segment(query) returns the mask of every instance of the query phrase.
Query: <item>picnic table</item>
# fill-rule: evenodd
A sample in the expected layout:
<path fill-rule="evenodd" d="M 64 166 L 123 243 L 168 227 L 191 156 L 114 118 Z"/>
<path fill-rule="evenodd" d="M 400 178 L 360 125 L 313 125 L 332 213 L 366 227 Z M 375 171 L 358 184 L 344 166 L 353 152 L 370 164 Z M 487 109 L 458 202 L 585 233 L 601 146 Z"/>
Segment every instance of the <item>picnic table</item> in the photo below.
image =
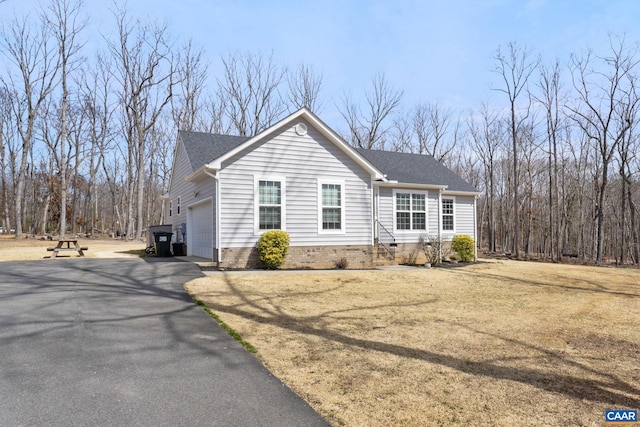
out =
<path fill-rule="evenodd" d="M 84 256 L 84 251 L 88 250 L 88 247 L 80 246 L 77 239 L 60 239 L 55 247 L 48 247 L 47 251 L 53 251 L 52 259 L 58 256 L 60 252 L 73 251 L 77 252 L 80 257 Z"/>

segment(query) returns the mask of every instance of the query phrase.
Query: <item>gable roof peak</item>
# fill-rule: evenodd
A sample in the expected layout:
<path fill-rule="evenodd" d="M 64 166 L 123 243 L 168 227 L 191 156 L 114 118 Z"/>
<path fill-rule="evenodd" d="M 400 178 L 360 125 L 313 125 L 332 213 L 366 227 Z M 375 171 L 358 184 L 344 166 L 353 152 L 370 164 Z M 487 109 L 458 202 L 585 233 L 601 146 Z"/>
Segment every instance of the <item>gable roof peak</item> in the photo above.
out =
<path fill-rule="evenodd" d="M 305 120 L 326 138 L 368 172 L 376 179 L 384 179 L 384 175 L 371 163 L 367 159 L 363 157 L 341 137 L 317 116 L 306 107 L 303 107 L 273 125 L 253 136 L 248 138 L 243 142 L 220 156 L 209 162 L 206 167 L 212 170 L 219 170 L 222 166 L 222 162 L 243 151 L 249 148 L 271 134 L 286 126 L 290 126 L 294 122 L 302 118 Z"/>

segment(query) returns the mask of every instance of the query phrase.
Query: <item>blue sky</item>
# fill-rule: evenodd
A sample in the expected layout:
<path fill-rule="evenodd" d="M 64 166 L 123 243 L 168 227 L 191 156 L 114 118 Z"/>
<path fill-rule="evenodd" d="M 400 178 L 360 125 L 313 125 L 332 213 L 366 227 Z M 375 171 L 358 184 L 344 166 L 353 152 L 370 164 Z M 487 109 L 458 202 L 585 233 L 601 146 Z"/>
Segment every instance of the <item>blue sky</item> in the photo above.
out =
<path fill-rule="evenodd" d="M 130 0 L 128 6 L 133 15 L 168 22 L 172 34 L 183 39 L 190 39 L 203 48 L 211 64 L 212 75 L 219 71 L 220 56 L 233 52 L 258 51 L 268 54 L 272 52 L 277 63 L 293 67 L 302 60 L 323 74 L 324 107 L 319 114 L 331 124 L 337 118 L 337 107 L 346 92 L 361 99 L 374 74 L 383 73 L 394 88 L 405 91 L 403 104 L 407 109 L 418 103 L 436 102 L 460 112 L 477 107 L 483 101 L 498 105 L 503 101 L 500 93 L 490 89 L 500 81 L 491 70 L 495 63 L 493 57 L 497 47 L 515 41 L 541 54 L 546 62 L 558 57 L 566 63 L 571 52 L 581 53 L 589 47 L 602 52 L 608 44 L 608 33 L 627 33 L 628 40 L 640 42 L 640 0 L 522 0 L 367 1 L 361 0 L 286 1 L 150 0 Z M 92 36 L 113 26 L 107 0 L 85 0 L 86 11 L 92 22 Z M 7 0 L 0 8 L 2 15 L 14 9 L 20 13 L 38 4 L 38 0 Z"/>

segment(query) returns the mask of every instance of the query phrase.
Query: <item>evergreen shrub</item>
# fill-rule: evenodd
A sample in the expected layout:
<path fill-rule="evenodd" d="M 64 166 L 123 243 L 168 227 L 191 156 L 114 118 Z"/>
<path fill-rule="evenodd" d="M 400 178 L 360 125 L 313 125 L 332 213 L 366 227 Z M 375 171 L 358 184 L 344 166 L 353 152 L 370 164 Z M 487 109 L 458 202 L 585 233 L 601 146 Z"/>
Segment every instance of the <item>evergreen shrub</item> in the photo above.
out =
<path fill-rule="evenodd" d="M 262 234 L 258 242 L 257 247 L 259 258 L 267 270 L 268 269 L 277 269 L 284 263 L 289 245 L 289 235 L 286 231 L 276 230 L 271 230 Z"/>

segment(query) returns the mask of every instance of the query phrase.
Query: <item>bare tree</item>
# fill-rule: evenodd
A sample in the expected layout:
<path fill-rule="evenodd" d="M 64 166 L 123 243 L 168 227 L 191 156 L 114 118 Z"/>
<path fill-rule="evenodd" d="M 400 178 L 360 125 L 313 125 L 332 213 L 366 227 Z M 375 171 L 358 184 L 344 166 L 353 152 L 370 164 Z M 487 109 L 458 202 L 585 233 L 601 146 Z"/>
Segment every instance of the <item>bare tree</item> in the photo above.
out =
<path fill-rule="evenodd" d="M 322 103 L 319 96 L 322 86 L 323 76 L 315 73 L 313 67 L 300 62 L 294 72 L 290 71 L 285 75 L 289 90 L 289 100 L 290 110 L 297 110 L 304 107 L 308 108 L 315 113 L 319 113 L 322 107 Z"/>
<path fill-rule="evenodd" d="M 2 51 L 14 68 L 7 73 L 7 77 L 0 78 L 3 82 L 4 86 L 14 88 L 18 95 L 13 103 L 13 114 L 21 141 L 19 156 L 20 160 L 16 178 L 14 202 L 15 228 L 16 238 L 21 238 L 23 231 L 24 198 L 29 169 L 29 162 L 33 141 L 35 124 L 43 104 L 52 91 L 57 80 L 59 67 L 58 56 L 51 39 L 50 28 L 44 23 L 32 24 L 25 19 L 20 21 L 15 17 L 9 28 L 3 28 L 1 36 Z"/>
<path fill-rule="evenodd" d="M 539 150 L 539 142 L 540 138 L 537 132 L 537 119 L 534 114 L 530 114 L 529 119 L 520 126 L 518 138 L 518 156 L 520 159 L 520 169 L 521 177 L 519 180 L 523 186 L 523 193 L 521 193 L 520 200 L 515 200 L 520 204 L 523 215 L 522 222 L 524 257 L 528 258 L 534 245 L 532 241 L 534 232 L 534 223 L 539 219 L 535 211 L 534 206 L 535 199 L 537 199 L 536 188 L 540 188 L 539 179 L 544 169 L 543 160 L 538 156 Z"/>
<path fill-rule="evenodd" d="M 195 130 L 198 122 L 198 117 L 202 112 L 203 107 L 202 96 L 207 75 L 208 68 L 203 59 L 203 51 L 194 47 L 192 42 L 190 41 L 179 51 L 175 59 L 177 79 L 179 83 L 176 87 L 176 93 L 171 98 L 171 107 L 173 120 L 176 129 L 186 130 L 190 131 Z"/>
<path fill-rule="evenodd" d="M 250 136 L 255 135 L 275 123 L 286 110 L 286 106 L 279 93 L 279 89 L 284 77 L 284 70 L 276 65 L 273 60 L 273 54 L 266 58 L 261 54 L 252 54 L 248 53 L 243 55 L 237 53 L 222 58 L 224 69 L 224 79 L 218 81 L 219 95 L 227 118 L 236 132 L 242 136 Z"/>
<path fill-rule="evenodd" d="M 87 233 L 93 235 L 99 217 L 98 208 L 98 190 L 97 175 L 104 161 L 112 139 L 111 136 L 112 132 L 110 128 L 115 110 L 112 105 L 111 76 L 110 70 L 111 66 L 102 56 L 97 56 L 95 66 L 90 70 L 86 70 L 82 75 L 82 80 L 78 82 L 80 93 L 79 104 L 86 123 L 86 137 L 89 143 L 88 161 L 89 173 L 87 185 L 87 193 L 85 197 L 85 214 L 87 226 Z M 114 204 L 116 199 L 114 194 L 111 194 L 111 199 Z M 104 231 L 104 223 L 100 230 Z"/>
<path fill-rule="evenodd" d="M 75 96 L 69 112 L 69 123 L 68 130 L 70 150 L 69 153 L 69 164 L 71 195 L 71 229 L 72 233 L 76 234 L 81 232 L 87 234 L 87 219 L 84 208 L 85 205 L 83 201 L 87 190 L 88 181 L 86 177 L 82 172 L 85 170 L 86 160 L 90 155 L 91 149 L 91 145 L 87 137 L 87 132 L 88 126 L 87 117 L 83 112 L 84 107 L 80 102 L 79 96 Z"/>
<path fill-rule="evenodd" d="M 201 131 L 219 134 L 229 134 L 233 132 L 232 124 L 225 120 L 225 101 L 220 97 L 220 93 L 207 96 L 203 102 L 202 111 L 198 118 L 196 128 Z"/>
<path fill-rule="evenodd" d="M 414 132 L 411 120 L 408 114 L 400 113 L 394 117 L 393 122 L 390 151 L 410 153 L 415 152 L 414 141 Z"/>
<path fill-rule="evenodd" d="M 568 156 L 567 163 L 568 172 L 563 176 L 565 191 L 571 194 L 570 201 L 563 206 L 565 214 L 567 225 L 562 241 L 563 245 L 572 250 L 575 248 L 575 254 L 582 259 L 590 256 L 588 249 L 590 242 L 588 228 L 588 224 L 592 219 L 595 206 L 591 192 L 596 183 L 594 179 L 590 179 L 597 169 L 595 165 L 597 161 L 596 156 L 586 135 L 578 129 L 571 127 L 567 129 L 566 140 Z M 569 221 L 570 217 L 574 221 Z"/>
<path fill-rule="evenodd" d="M 162 214 L 164 210 L 153 209 L 154 203 L 158 198 L 168 190 L 173 158 L 172 154 L 175 147 L 175 130 L 169 120 L 165 121 L 160 120 L 158 124 L 154 129 L 150 137 L 150 157 L 154 159 L 149 165 L 149 170 L 147 184 L 147 223 L 152 224 L 161 224 Z"/>
<path fill-rule="evenodd" d="M 523 122 L 527 119 L 528 111 L 527 107 L 527 114 L 518 116 L 517 110 L 517 102 L 527 87 L 529 78 L 537 68 L 540 61 L 540 57 L 533 57 L 532 53 L 526 47 L 521 48 L 515 43 L 509 43 L 505 52 L 499 47 L 494 56 L 496 63 L 494 70 L 503 79 L 504 87 L 495 89 L 507 95 L 510 109 L 510 129 L 513 155 L 512 159 L 514 212 L 513 220 L 514 224 L 514 250 L 515 258 L 519 257 L 520 240 L 519 235 L 520 229 L 519 204 L 519 189 L 518 176 L 519 170 L 517 153 L 518 139 L 518 130 Z"/>
<path fill-rule="evenodd" d="M 69 108 L 69 77 L 78 67 L 80 60 L 79 54 L 82 44 L 78 39 L 80 33 L 86 24 L 86 20 L 81 20 L 79 16 L 82 6 L 82 0 L 54 0 L 49 8 L 49 13 L 43 13 L 43 18 L 48 24 L 58 44 L 58 53 L 59 57 L 61 90 L 59 127 L 60 179 L 61 189 L 59 231 L 60 236 L 64 237 L 67 227 L 67 187 L 68 159 L 66 155 L 66 143 L 68 139 L 68 120 L 67 116 Z"/>
<path fill-rule="evenodd" d="M 639 264 L 640 250 L 639 238 L 636 215 L 637 208 L 633 196 L 633 190 L 634 182 L 631 167 L 633 160 L 637 157 L 638 145 L 638 137 L 636 133 L 638 122 L 634 119 L 631 126 L 620 141 L 617 148 L 617 159 L 619 167 L 618 171 L 620 179 L 620 211 L 619 232 L 618 263 L 625 264 L 627 252 L 629 254 L 634 264 Z M 637 98 L 636 88 L 634 83 L 629 89 L 632 98 Z M 631 238 L 628 242 L 627 234 Z M 627 220 L 627 208 L 629 216 Z"/>
<path fill-rule="evenodd" d="M 430 104 L 418 104 L 414 109 L 411 116 L 412 119 L 413 129 L 417 139 L 418 152 L 421 154 L 428 154 L 432 156 L 440 162 L 444 162 L 456 146 L 459 128 L 457 124 L 453 137 L 450 134 L 449 129 L 451 125 L 452 111 L 435 103 Z"/>
<path fill-rule="evenodd" d="M 633 198 L 632 189 L 631 184 L 627 182 L 627 197 L 629 202 L 630 214 L 630 222 L 632 242 L 632 247 L 631 249 L 633 261 L 636 265 L 640 263 L 640 237 L 639 235 L 640 231 L 638 227 L 638 215 L 640 212 Z M 636 135 L 636 138 L 633 138 L 634 146 L 630 147 L 629 152 L 634 153 L 633 158 L 628 161 L 628 167 L 627 171 L 632 170 L 636 170 L 636 177 L 638 172 L 640 172 L 640 157 L 637 156 L 638 150 L 638 139 Z M 630 172 L 627 173 L 627 178 L 629 178 Z M 635 167 L 630 166 L 635 163 Z M 636 190 L 637 188 L 637 179 L 636 182 Z"/>
<path fill-rule="evenodd" d="M 567 105 L 572 118 L 596 148 L 601 168 L 598 191 L 597 212 L 596 262 L 603 262 L 603 233 L 605 205 L 605 196 L 609 176 L 609 167 L 618 146 L 624 139 L 635 120 L 639 100 L 635 91 L 637 80 L 638 51 L 635 45 L 631 48 L 626 45 L 624 38 L 615 41 L 610 37 L 610 55 L 603 57 L 595 57 L 590 51 L 583 57 L 572 56 L 571 68 L 573 86 L 577 95 L 577 105 Z"/>
<path fill-rule="evenodd" d="M 163 110 L 170 102 L 176 82 L 176 73 L 171 51 L 171 45 L 166 38 L 166 27 L 153 24 L 134 23 L 128 17 L 126 11 L 121 10 L 114 13 L 118 29 L 118 42 L 108 41 L 114 60 L 114 68 L 115 78 L 120 85 L 120 102 L 124 110 L 122 118 L 125 138 L 128 146 L 127 156 L 128 160 L 129 196 L 127 223 L 127 236 L 140 239 L 142 235 L 144 218 L 145 162 L 148 158 L 147 143 L 151 132 Z M 136 213 L 134 218 L 134 205 Z"/>
<path fill-rule="evenodd" d="M 477 154 L 482 161 L 484 172 L 483 176 L 485 191 L 485 198 L 488 204 L 488 218 L 487 222 L 488 228 L 488 239 L 489 251 L 493 253 L 496 251 L 496 164 L 498 161 L 499 150 L 504 144 L 505 131 L 502 120 L 500 120 L 496 112 L 491 112 L 486 104 L 482 104 L 481 108 L 479 112 L 480 116 L 478 120 L 469 119 L 467 123 L 473 143 L 472 148 Z"/>
<path fill-rule="evenodd" d="M 2 227 L 2 233 L 9 233 L 11 225 L 10 216 L 8 183 L 7 174 L 9 167 L 6 161 L 6 138 L 15 132 L 13 122 L 11 119 L 11 106 L 13 102 L 13 97 L 9 89 L 2 84 L 0 87 L 0 199 L 2 214 L 0 219 Z"/>
<path fill-rule="evenodd" d="M 66 203 L 64 206 L 60 201 L 61 185 L 62 177 L 66 172 L 66 160 L 68 156 L 66 152 L 62 152 L 60 148 L 61 143 L 59 131 L 59 123 L 60 117 L 58 104 L 52 97 L 44 103 L 36 123 L 36 132 L 38 136 L 44 143 L 48 150 L 48 161 L 44 160 L 40 162 L 40 173 L 47 177 L 42 185 L 46 190 L 43 198 L 43 213 L 40 231 L 43 235 L 48 231 L 50 211 L 55 210 L 55 216 L 58 221 L 62 215 L 61 210 L 66 210 Z M 53 203 L 57 205 L 52 209 L 51 205 Z M 64 166 L 60 163 L 64 161 Z"/>
<path fill-rule="evenodd" d="M 621 204 L 620 209 L 619 235 L 620 241 L 619 248 L 619 264 L 625 264 L 626 254 L 629 253 L 632 259 L 634 264 L 638 264 L 640 248 L 639 247 L 637 223 L 635 214 L 637 209 L 632 195 L 633 181 L 633 176 L 631 172 L 631 163 L 637 152 L 637 137 L 634 133 L 636 122 L 625 135 L 618 146 L 618 156 L 620 183 L 620 200 Z M 631 239 L 627 243 L 627 233 L 629 233 Z M 629 217 L 627 221 L 627 206 L 629 211 Z"/>
<path fill-rule="evenodd" d="M 562 233 L 562 224 L 560 212 L 560 203 L 558 177 L 559 173 L 558 150 L 561 121 L 561 98 L 560 63 L 557 59 L 550 68 L 541 66 L 538 84 L 540 95 L 537 99 L 544 108 L 545 116 L 548 162 L 548 184 L 549 220 L 550 250 L 552 260 L 558 260 L 561 256 L 560 237 Z"/>
<path fill-rule="evenodd" d="M 391 88 L 383 74 L 378 74 L 373 77 L 371 90 L 365 93 L 366 105 L 364 110 L 349 96 L 345 96 L 343 103 L 343 108 L 339 111 L 349 127 L 349 140 L 352 145 L 368 149 L 375 148 L 384 149 L 387 136 L 391 129 L 386 123 L 399 106 L 404 93 Z"/>
<path fill-rule="evenodd" d="M 416 138 L 416 151 L 420 154 L 425 154 L 429 153 L 429 149 L 428 145 L 431 132 L 429 106 L 425 104 L 419 104 L 414 107 L 411 116 L 411 123 L 413 132 Z"/>

